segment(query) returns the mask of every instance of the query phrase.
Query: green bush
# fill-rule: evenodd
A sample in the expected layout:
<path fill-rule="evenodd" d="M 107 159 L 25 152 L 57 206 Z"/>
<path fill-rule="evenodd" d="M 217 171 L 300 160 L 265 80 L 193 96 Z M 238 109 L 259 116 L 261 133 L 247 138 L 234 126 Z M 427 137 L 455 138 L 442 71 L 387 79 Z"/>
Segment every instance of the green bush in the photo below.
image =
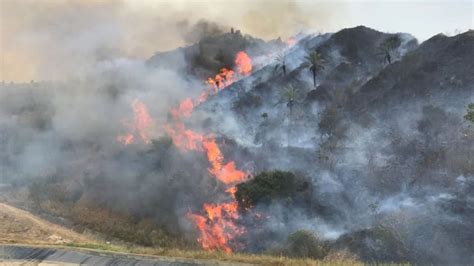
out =
<path fill-rule="evenodd" d="M 362 261 L 373 263 L 375 262 L 392 263 L 392 262 L 399 263 L 403 263 L 410 260 L 410 250 L 406 247 L 402 237 L 397 232 L 390 228 L 379 225 L 373 228 L 353 232 L 343 235 L 338 239 L 336 241 L 333 247 L 338 250 L 346 249 L 357 255 Z"/>
<path fill-rule="evenodd" d="M 289 235 L 287 241 L 286 252 L 288 256 L 293 257 L 298 257 L 320 259 L 327 255 L 327 250 L 323 244 L 311 231 L 305 230 L 299 230 Z"/>
<path fill-rule="evenodd" d="M 284 200 L 288 202 L 293 202 L 300 192 L 307 190 L 309 187 L 309 183 L 302 178 L 290 172 L 278 171 L 274 171 L 270 172 L 262 172 L 249 181 L 237 185 L 236 198 L 241 208 L 246 209 L 259 203 L 269 203 L 275 200 Z"/>
<path fill-rule="evenodd" d="M 472 123 L 474 123 L 474 103 L 472 103 L 468 105 L 467 109 L 467 113 L 464 117 L 466 120 Z"/>

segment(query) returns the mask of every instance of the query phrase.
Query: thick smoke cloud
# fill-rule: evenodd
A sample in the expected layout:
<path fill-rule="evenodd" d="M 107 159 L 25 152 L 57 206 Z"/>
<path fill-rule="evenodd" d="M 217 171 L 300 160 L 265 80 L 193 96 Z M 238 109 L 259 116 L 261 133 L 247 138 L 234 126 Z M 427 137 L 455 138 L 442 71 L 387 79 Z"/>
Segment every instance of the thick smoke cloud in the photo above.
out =
<path fill-rule="evenodd" d="M 291 1 L 278 3 L 268 2 L 219 2 L 215 3 L 197 2 L 187 3 L 183 2 L 169 3 L 164 2 L 120 1 L 109 0 L 103 1 L 60 1 L 50 0 L 42 1 L 24 0 L 20 1 L 6 0 L 1 3 L 1 21 L 0 26 L 2 58 L 1 79 L 9 81 L 52 80 L 63 80 L 68 77 L 82 76 L 99 62 L 119 57 L 146 59 L 158 51 L 170 50 L 180 46 L 196 42 L 201 38 L 229 30 L 233 27 L 243 32 L 267 39 L 289 36 L 312 25 L 319 24 L 314 30 L 323 29 L 341 14 L 341 10 L 329 17 L 329 6 L 321 3 L 316 10 L 311 10 L 311 14 L 300 5 Z"/>
<path fill-rule="evenodd" d="M 327 32 L 358 25 L 365 25 L 387 31 L 400 31 L 415 32 L 425 39 L 439 32 L 448 32 L 455 33 L 472 27 L 472 5 L 471 1 L 438 2 L 428 6 L 420 2 L 408 3 L 354 3 L 339 1 L 249 1 L 163 1 L 105 0 L 82 1 L 78 0 L 63 1 L 55 0 L 35 1 L 31 0 L 5 0 L 0 3 L 0 27 L 2 58 L 0 73 L 0 79 L 8 81 L 20 81 L 62 79 L 66 76 L 76 75 L 97 61 L 111 58 L 115 56 L 138 58 L 147 58 L 157 51 L 171 50 L 197 39 L 201 34 L 189 33 L 201 20 L 210 21 L 203 24 L 209 26 L 205 35 L 224 28 L 227 32 L 231 26 L 246 33 L 266 39 L 286 38 L 298 32 L 307 30 Z M 454 18 L 445 21 L 438 18 L 443 16 Z M 398 14 L 409 14 L 401 21 Z"/>

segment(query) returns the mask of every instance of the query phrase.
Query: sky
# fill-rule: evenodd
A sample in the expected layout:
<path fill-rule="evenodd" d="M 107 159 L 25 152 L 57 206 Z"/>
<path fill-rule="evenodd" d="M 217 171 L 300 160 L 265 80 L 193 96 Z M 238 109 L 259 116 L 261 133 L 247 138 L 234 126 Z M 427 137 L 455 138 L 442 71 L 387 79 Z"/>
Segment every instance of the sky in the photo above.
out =
<path fill-rule="evenodd" d="M 187 44 L 185 36 L 197 21 L 202 20 L 218 23 L 223 29 L 236 28 L 245 33 L 268 40 L 279 37 L 286 38 L 301 31 L 310 32 L 333 32 L 343 28 L 363 25 L 386 32 L 409 32 L 422 41 L 438 33 L 452 35 L 474 28 L 474 19 L 473 0 L 432 1 L 426 0 L 413 1 L 401 0 L 383 1 L 344 1 L 236 0 L 168 0 L 0 0 L 0 80 L 19 82 L 27 82 L 31 80 L 55 80 L 62 79 L 86 72 L 99 62 L 119 57 L 138 59 L 146 59 L 158 51 L 170 50 Z"/>

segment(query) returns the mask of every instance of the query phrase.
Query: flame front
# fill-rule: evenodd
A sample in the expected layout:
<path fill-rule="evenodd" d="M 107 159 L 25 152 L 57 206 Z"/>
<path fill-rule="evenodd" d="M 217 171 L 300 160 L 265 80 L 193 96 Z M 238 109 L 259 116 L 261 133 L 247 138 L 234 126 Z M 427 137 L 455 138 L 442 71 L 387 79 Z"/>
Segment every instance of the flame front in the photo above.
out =
<path fill-rule="evenodd" d="M 241 51 L 237 53 L 234 61 L 237 74 L 232 70 L 225 68 L 220 69 L 219 73 L 213 77 L 208 77 L 205 83 L 211 87 L 211 90 L 214 94 L 235 82 L 236 81 L 250 74 L 252 70 L 252 60 L 245 52 Z M 210 94 L 210 92 L 203 92 L 199 98 L 200 103 L 204 102 Z"/>
<path fill-rule="evenodd" d="M 183 119 L 190 116 L 196 106 L 206 101 L 209 96 L 217 93 L 239 79 L 249 74 L 252 70 L 252 62 L 249 56 L 244 52 L 238 52 L 235 59 L 236 72 L 224 68 L 213 78 L 209 77 L 205 82 L 210 87 L 201 93 L 197 99 L 188 98 L 184 100 L 176 107 L 171 109 L 170 113 L 173 119 L 172 123 L 166 123 L 163 127 L 166 132 L 172 139 L 174 145 L 184 151 L 196 151 L 205 153 L 210 164 L 209 173 L 228 187 L 224 191 L 229 194 L 230 201 L 217 204 L 205 203 L 201 214 L 188 212 L 187 218 L 194 223 L 199 232 L 198 241 L 204 250 L 222 250 L 228 253 L 232 252 L 230 242 L 245 232 L 244 228 L 236 224 L 236 220 L 239 218 L 237 201 L 235 200 L 236 184 L 244 181 L 249 174 L 237 169 L 234 160 L 225 163 L 225 159 L 215 139 L 212 134 L 204 135 L 186 128 Z M 131 144 L 138 137 L 146 143 L 150 143 L 150 133 L 152 122 L 145 104 L 137 100 L 133 100 L 132 106 L 134 113 L 134 121 L 132 125 L 124 123 L 133 132 L 117 137 L 118 141 L 126 145 Z"/>

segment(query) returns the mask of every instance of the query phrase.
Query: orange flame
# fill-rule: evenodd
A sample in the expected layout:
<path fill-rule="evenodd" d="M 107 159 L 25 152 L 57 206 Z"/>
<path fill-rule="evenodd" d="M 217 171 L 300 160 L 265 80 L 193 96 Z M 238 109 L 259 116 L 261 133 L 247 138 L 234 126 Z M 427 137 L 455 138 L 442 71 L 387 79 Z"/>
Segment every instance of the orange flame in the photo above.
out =
<path fill-rule="evenodd" d="M 222 68 L 218 74 L 213 78 L 209 77 L 205 82 L 207 84 L 211 86 L 212 91 L 214 94 L 221 90 L 230 85 L 234 82 L 234 74 L 235 72 L 226 68 Z"/>
<path fill-rule="evenodd" d="M 184 124 L 181 121 L 173 125 L 167 124 L 166 123 L 164 127 L 167 132 L 167 134 L 171 137 L 173 142 L 175 146 L 185 151 L 193 150 L 195 151 L 200 149 L 204 136 L 193 131 L 185 128 Z"/>
<path fill-rule="evenodd" d="M 210 164 L 209 173 L 215 177 L 216 179 L 229 186 L 226 191 L 231 196 L 231 201 L 218 204 L 213 204 L 205 203 L 203 206 L 203 215 L 188 212 L 187 216 L 194 224 L 199 231 L 200 235 L 198 241 L 204 250 L 223 250 L 224 252 L 231 253 L 230 242 L 246 231 L 234 222 L 240 217 L 237 209 L 238 205 L 234 195 L 236 191 L 235 184 L 244 181 L 248 174 L 237 169 L 234 160 L 224 164 L 224 157 L 214 138 L 209 136 L 204 136 L 185 129 L 182 121 L 178 121 L 174 128 L 168 126 L 168 133 L 172 138 L 175 145 L 185 150 L 203 150 L 206 154 L 208 160 Z M 239 52 L 236 56 L 235 60 L 236 70 L 239 76 L 236 77 L 234 71 L 223 68 L 220 71 L 214 78 L 209 77 L 205 82 L 211 87 L 209 91 L 202 92 L 197 100 L 197 105 L 205 102 L 210 95 L 216 93 L 235 82 L 236 78 L 240 78 L 250 74 L 252 70 L 252 62 L 249 56 L 244 52 Z M 178 120 L 182 117 L 186 117 L 186 109 L 181 106 L 194 106 L 189 103 L 189 99 L 187 105 L 183 102 L 178 109 L 181 115 L 172 115 Z"/>
<path fill-rule="evenodd" d="M 187 216 L 196 226 L 200 232 L 200 236 L 198 237 L 198 241 L 205 250 L 222 250 L 227 253 L 233 252 L 228 243 L 233 240 L 238 236 L 243 234 L 245 230 L 234 223 L 234 220 L 238 218 L 237 202 L 234 201 L 229 203 L 213 204 L 204 204 L 203 208 L 206 215 L 199 215 L 188 212 Z"/>
<path fill-rule="evenodd" d="M 129 133 L 125 135 L 120 135 L 116 138 L 118 142 L 119 142 L 125 145 L 129 145 L 129 144 L 133 143 L 134 139 L 134 138 L 133 134 Z"/>
<path fill-rule="evenodd" d="M 238 52 L 235 59 L 235 63 L 238 73 L 244 76 L 246 76 L 250 74 L 252 70 L 252 61 L 251 59 L 245 52 L 241 51 L 239 52 Z"/>
<path fill-rule="evenodd" d="M 138 134 L 142 140 L 142 141 L 146 143 L 150 143 L 150 134 L 152 123 L 153 123 L 151 118 L 148 112 L 148 108 L 147 107 L 144 103 L 137 100 L 133 100 L 132 106 L 134 111 L 135 123 L 135 127 Z"/>
<path fill-rule="evenodd" d="M 235 162 L 231 161 L 224 165 L 224 157 L 214 138 L 200 134 L 185 128 L 183 122 L 178 122 L 173 125 L 165 125 L 166 130 L 171 137 L 175 145 L 185 151 L 189 150 L 200 151 L 204 151 L 210 164 L 209 173 L 225 184 L 232 185 L 225 191 L 231 195 L 231 201 L 218 204 L 213 204 L 205 203 L 203 206 L 203 215 L 199 214 L 188 212 L 187 216 L 194 224 L 199 231 L 198 241 L 201 245 L 203 249 L 213 251 L 218 249 L 231 254 L 232 250 L 229 243 L 237 237 L 246 231 L 234 222 L 239 217 L 237 209 L 238 205 L 234 195 L 236 190 L 235 184 L 242 181 L 246 178 L 247 173 L 236 169 Z"/>
<path fill-rule="evenodd" d="M 252 70 L 252 60 L 245 52 L 241 51 L 237 53 L 234 61 L 236 70 L 238 74 L 237 77 L 234 71 L 226 68 L 222 68 L 218 74 L 214 78 L 210 77 L 204 82 L 209 85 L 210 85 L 212 93 L 216 94 L 220 90 L 221 90 L 230 85 L 239 79 L 250 74 Z M 202 93 L 199 99 L 199 104 L 206 100 L 210 92 Z"/>
<path fill-rule="evenodd" d="M 236 56 L 235 61 L 237 78 L 234 71 L 224 68 L 213 78 L 209 77 L 206 82 L 211 88 L 203 92 L 195 100 L 188 98 L 181 102 L 179 106 L 171 109 L 170 113 L 174 120 L 173 123 L 165 124 L 164 129 L 171 138 L 175 146 L 184 151 L 204 151 L 211 166 L 208 170 L 210 174 L 223 183 L 229 186 L 225 191 L 230 195 L 231 201 L 218 204 L 204 203 L 202 215 L 188 212 L 187 216 L 196 226 L 200 234 L 198 241 L 205 250 L 222 250 L 228 253 L 232 252 L 230 242 L 246 231 L 234 222 L 239 218 L 238 205 L 234 195 L 236 191 L 235 184 L 244 181 L 248 174 L 237 169 L 234 161 L 224 163 L 224 157 L 214 138 L 210 135 L 206 136 L 187 129 L 182 121 L 183 118 L 189 117 L 196 106 L 206 101 L 209 96 L 217 93 L 240 78 L 250 74 L 252 70 L 252 62 L 249 56 L 244 52 L 239 52 Z M 136 134 L 146 143 L 150 142 L 149 133 L 151 129 L 152 120 L 148 113 L 146 105 L 135 99 L 132 104 L 134 112 L 134 123 L 131 127 L 134 133 L 129 133 L 116 139 L 126 145 L 133 143 Z"/>
<path fill-rule="evenodd" d="M 191 98 L 187 98 L 181 102 L 178 108 L 172 108 L 170 112 L 175 119 L 178 119 L 182 117 L 189 117 L 191 114 L 193 110 L 194 106 L 193 100 Z"/>
<path fill-rule="evenodd" d="M 204 150 L 206 151 L 207 156 L 212 168 L 209 168 L 209 172 L 217 178 L 217 179 L 225 184 L 240 182 L 244 181 L 247 175 L 245 172 L 236 169 L 235 162 L 232 161 L 224 165 L 223 162 L 224 158 L 219 148 L 214 139 L 206 139 L 203 143 Z"/>
<path fill-rule="evenodd" d="M 150 135 L 152 128 L 153 124 L 153 120 L 149 114 L 147 106 L 142 102 L 136 99 L 131 104 L 133 111 L 134 116 L 133 123 L 130 123 L 126 121 L 122 123 L 133 132 L 132 133 L 128 133 L 124 135 L 117 136 L 117 141 L 125 145 L 128 145 L 134 142 L 136 134 L 144 143 L 150 143 Z"/>

